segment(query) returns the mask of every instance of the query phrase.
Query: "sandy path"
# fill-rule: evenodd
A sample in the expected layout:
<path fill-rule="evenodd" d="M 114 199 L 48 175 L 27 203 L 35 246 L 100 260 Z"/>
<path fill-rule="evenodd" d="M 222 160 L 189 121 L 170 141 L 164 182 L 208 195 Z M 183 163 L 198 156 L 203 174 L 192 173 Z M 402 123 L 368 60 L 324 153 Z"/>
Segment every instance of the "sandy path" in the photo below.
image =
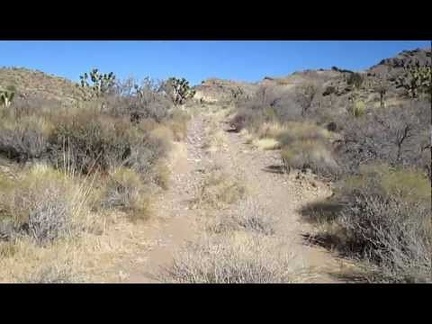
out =
<path fill-rule="evenodd" d="M 240 176 L 252 190 L 248 198 L 265 213 L 270 214 L 277 220 L 276 232 L 290 242 L 288 249 L 301 259 L 303 264 L 313 272 L 313 282 L 332 282 L 336 280 L 327 274 L 329 270 L 336 271 L 341 264 L 324 250 L 305 244 L 302 234 L 307 233 L 313 229 L 302 220 L 298 210 L 307 203 L 324 198 L 330 194 L 329 188 L 317 181 L 306 181 L 293 175 L 284 175 L 268 171 L 268 167 L 279 164 L 278 154 L 274 151 L 260 151 L 244 143 L 244 139 L 238 134 L 226 132 L 226 144 L 223 149 L 210 153 L 205 152 L 202 147 L 205 140 L 205 127 L 210 120 L 201 114 L 191 120 L 185 145 L 179 145 L 173 153 L 171 183 L 168 190 L 159 199 L 156 221 L 149 225 L 148 235 L 152 248 L 125 265 L 125 269 L 132 269 L 124 282 L 136 282 L 147 283 L 160 281 L 153 274 L 160 272 L 160 267 L 169 265 L 173 258 L 173 253 L 187 242 L 198 238 L 203 212 L 198 209 L 189 209 L 189 202 L 194 196 L 204 169 L 216 163 Z M 247 199 L 234 204 L 223 213 L 244 211 Z M 220 122 L 220 128 L 225 126 Z"/>

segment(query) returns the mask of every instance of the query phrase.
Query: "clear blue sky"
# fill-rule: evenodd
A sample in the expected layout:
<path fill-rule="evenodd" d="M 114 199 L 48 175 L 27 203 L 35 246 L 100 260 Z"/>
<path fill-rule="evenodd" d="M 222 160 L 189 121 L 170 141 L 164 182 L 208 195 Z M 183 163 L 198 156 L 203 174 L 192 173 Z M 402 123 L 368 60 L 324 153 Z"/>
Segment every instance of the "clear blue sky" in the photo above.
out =
<path fill-rule="evenodd" d="M 131 76 L 141 79 L 147 76 L 154 78 L 162 79 L 172 76 L 185 77 L 194 85 L 210 77 L 216 77 L 233 80 L 258 81 L 265 76 L 283 76 L 299 70 L 338 67 L 354 70 L 364 69 L 377 63 L 384 58 L 393 56 L 403 50 L 430 47 L 430 42 L 426 41 L 0 41 L 0 65 L 24 67 L 39 70 L 74 80 L 78 80 L 80 74 L 94 67 L 98 68 L 103 72 L 113 72 L 120 78 Z"/>

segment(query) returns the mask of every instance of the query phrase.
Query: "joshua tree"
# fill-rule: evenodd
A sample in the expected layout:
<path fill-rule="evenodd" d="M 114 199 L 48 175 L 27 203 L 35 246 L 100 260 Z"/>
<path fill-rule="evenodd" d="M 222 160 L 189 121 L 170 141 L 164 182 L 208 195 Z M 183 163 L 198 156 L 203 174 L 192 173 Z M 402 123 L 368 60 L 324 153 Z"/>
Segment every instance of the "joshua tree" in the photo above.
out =
<path fill-rule="evenodd" d="M 93 90 L 92 91 L 94 96 L 101 97 L 107 93 L 113 88 L 114 84 L 116 78 L 113 72 L 106 74 L 100 74 L 98 69 L 92 69 L 89 74 L 85 73 L 80 76 L 80 83 L 81 87 Z"/>
<path fill-rule="evenodd" d="M 409 95 L 413 98 L 417 98 L 420 93 L 431 94 L 432 88 L 431 84 L 431 80 L 432 70 L 430 66 L 421 67 L 419 66 L 414 66 L 416 67 L 404 68 L 404 73 L 396 80 L 398 85 L 404 87 Z"/>
<path fill-rule="evenodd" d="M 172 77 L 167 80 L 167 81 L 165 85 L 166 91 L 171 97 L 171 98 L 176 105 L 180 104 L 180 105 L 184 103 L 187 99 L 192 98 L 195 94 L 195 90 L 193 90 L 190 86 L 188 81 L 184 78 L 179 79 L 179 78 Z"/>

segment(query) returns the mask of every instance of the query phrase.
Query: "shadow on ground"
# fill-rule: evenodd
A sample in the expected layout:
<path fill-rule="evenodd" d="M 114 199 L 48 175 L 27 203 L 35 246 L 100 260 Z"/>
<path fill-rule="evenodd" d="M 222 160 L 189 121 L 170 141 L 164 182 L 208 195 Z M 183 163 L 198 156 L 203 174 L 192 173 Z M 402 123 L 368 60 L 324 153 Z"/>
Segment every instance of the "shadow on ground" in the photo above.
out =
<path fill-rule="evenodd" d="M 337 218 L 343 207 L 341 204 L 330 200 L 325 200 L 323 201 L 315 202 L 307 205 L 300 209 L 299 212 L 305 220 L 311 223 L 332 222 Z"/>
<path fill-rule="evenodd" d="M 361 251 L 362 247 L 355 244 L 350 238 L 342 229 L 335 227 L 329 232 L 323 232 L 302 234 L 303 243 L 307 245 L 316 246 L 323 248 L 337 257 L 350 263 L 355 260 L 356 255 Z M 334 201 L 330 198 L 325 200 L 308 204 L 299 210 L 300 214 L 306 222 L 316 224 L 331 224 L 336 220 L 343 208 L 343 205 Z M 346 283 L 366 283 L 370 282 L 365 273 L 354 267 L 348 269 L 328 272 L 329 275 L 339 281 Z"/>
<path fill-rule="evenodd" d="M 235 129 L 229 128 L 230 129 L 225 129 L 226 132 L 231 133 L 239 133 L 239 131 Z"/>
<path fill-rule="evenodd" d="M 286 174 L 286 172 L 285 168 L 281 165 L 270 165 L 262 169 L 263 171 L 276 174 Z"/>

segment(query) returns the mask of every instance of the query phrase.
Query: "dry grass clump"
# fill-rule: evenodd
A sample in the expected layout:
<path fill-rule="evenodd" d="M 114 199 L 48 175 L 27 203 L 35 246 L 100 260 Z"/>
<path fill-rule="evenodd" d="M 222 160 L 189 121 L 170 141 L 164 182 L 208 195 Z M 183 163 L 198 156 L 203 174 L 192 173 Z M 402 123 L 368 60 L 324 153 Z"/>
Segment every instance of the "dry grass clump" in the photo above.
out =
<path fill-rule="evenodd" d="M 301 269 L 292 256 L 279 251 L 278 240 L 237 232 L 224 235 L 214 236 L 204 239 L 200 242 L 190 245 L 176 256 L 173 264 L 163 272 L 163 280 L 167 282 L 192 283 L 285 283 L 300 282 L 306 278 L 301 274 Z"/>
<path fill-rule="evenodd" d="M 85 181 L 81 184 L 63 173 L 43 165 L 37 165 L 22 173 L 18 182 L 5 177 L 0 178 L 1 185 L 0 192 L 0 235 L 3 240 L 13 240 L 23 235 L 29 237 L 38 244 L 45 244 L 50 243 L 57 239 L 76 234 L 77 228 L 87 225 L 81 223 L 87 218 L 89 211 L 88 198 L 91 188 L 91 184 Z"/>
<path fill-rule="evenodd" d="M 206 228 L 212 233 L 219 234 L 234 231 L 245 231 L 251 233 L 256 233 L 264 235 L 273 235 L 275 232 L 275 221 L 271 216 L 262 211 L 256 203 L 251 199 L 249 199 L 243 203 L 239 209 L 228 214 L 219 214 L 214 217 L 211 217 Z"/>
<path fill-rule="evenodd" d="M 238 179 L 219 168 L 213 168 L 206 174 L 204 179 L 200 186 L 197 196 L 192 202 L 193 205 L 200 208 L 215 208 L 217 209 L 226 207 L 226 206 L 235 202 L 240 199 L 245 195 L 247 190 L 244 184 Z"/>

